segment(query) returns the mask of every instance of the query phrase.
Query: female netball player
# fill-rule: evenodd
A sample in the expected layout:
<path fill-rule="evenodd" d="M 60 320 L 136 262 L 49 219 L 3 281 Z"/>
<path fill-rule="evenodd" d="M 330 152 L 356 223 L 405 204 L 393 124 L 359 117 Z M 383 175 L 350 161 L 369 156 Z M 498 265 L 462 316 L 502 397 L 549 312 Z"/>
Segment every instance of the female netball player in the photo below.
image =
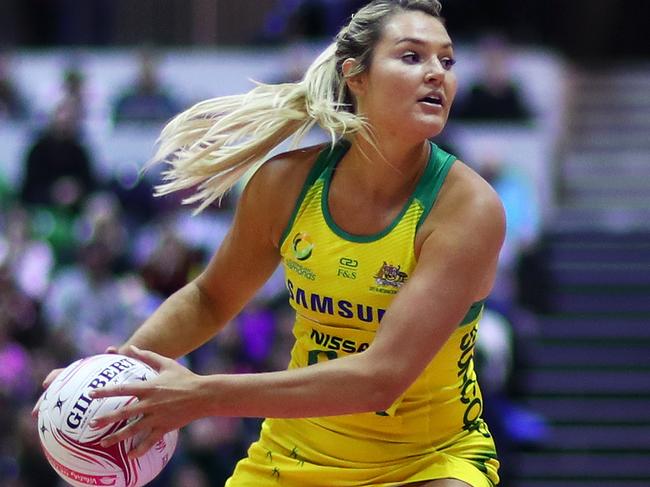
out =
<path fill-rule="evenodd" d="M 444 128 L 457 87 L 452 42 L 441 19 L 439 2 L 432 0 L 374 0 L 354 15 L 299 83 L 256 87 L 249 94 L 206 101 L 177 116 L 163 131 L 159 153 L 171 166 L 161 193 L 196 187 L 192 202 L 209 205 L 288 136 L 305 133 L 315 122 L 332 135 L 333 143 L 284 153 L 263 163 L 243 190 L 229 234 L 202 274 L 171 297 L 118 349 L 152 365 L 162 373 L 155 381 L 98 389 L 94 397 L 136 395 L 141 401 L 96 420 L 98 427 L 142 414 L 142 418 L 105 439 L 107 445 L 138 434 L 142 439 L 132 455 L 142 455 L 166 432 L 208 415 L 265 417 L 260 436 L 227 482 L 227 487 L 322 487 L 365 486 L 488 487 L 498 483 L 498 464 L 492 437 L 481 416 L 482 402 L 472 358 L 483 302 L 490 291 L 504 234 L 504 211 L 490 186 L 464 164 L 429 141 Z M 284 267 L 290 304 L 295 309 L 294 344 L 288 370 L 268 373 L 199 376 L 173 361 L 209 340 L 242 309 L 281 261 Z"/>

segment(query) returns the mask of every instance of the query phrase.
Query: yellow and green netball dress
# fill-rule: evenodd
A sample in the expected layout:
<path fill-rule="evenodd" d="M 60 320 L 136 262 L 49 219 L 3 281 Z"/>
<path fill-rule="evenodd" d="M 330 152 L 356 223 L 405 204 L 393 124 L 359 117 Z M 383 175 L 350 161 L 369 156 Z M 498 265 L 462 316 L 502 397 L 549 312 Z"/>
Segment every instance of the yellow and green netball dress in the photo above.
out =
<path fill-rule="evenodd" d="M 475 303 L 448 341 L 413 385 L 386 411 L 319 418 L 295 419 L 266 419 L 263 424 L 260 439 L 249 448 L 248 457 L 239 462 L 226 487 L 326 487 L 397 486 L 405 483 L 440 478 L 457 478 L 477 487 L 490 487 L 498 482 L 496 454 L 493 439 L 481 417 L 482 399 L 476 379 L 472 357 L 482 303 Z M 432 144 L 432 155 L 414 193 L 394 222 L 380 234 L 360 237 L 345 232 L 334 223 L 327 208 L 328 192 L 333 170 L 349 147 L 346 141 L 322 152 L 308 177 L 284 236 L 281 248 L 290 303 L 297 313 L 293 332 L 296 340 L 289 368 L 303 367 L 362 351 L 370 345 L 386 310 L 415 267 L 414 238 L 419 225 L 427 215 L 455 158 Z"/>

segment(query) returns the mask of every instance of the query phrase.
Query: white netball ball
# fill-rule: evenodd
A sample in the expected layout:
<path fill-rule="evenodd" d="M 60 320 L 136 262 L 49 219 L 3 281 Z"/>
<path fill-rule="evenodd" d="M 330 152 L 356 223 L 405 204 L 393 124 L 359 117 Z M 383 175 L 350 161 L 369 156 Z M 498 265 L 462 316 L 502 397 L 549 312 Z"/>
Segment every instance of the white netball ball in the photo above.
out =
<path fill-rule="evenodd" d="M 134 438 L 120 442 L 108 448 L 100 447 L 100 440 L 126 425 L 126 421 L 99 428 L 90 427 L 90 421 L 94 418 L 124 407 L 138 399 L 132 396 L 90 399 L 89 393 L 93 390 L 109 385 L 149 380 L 157 375 L 156 371 L 141 361 L 127 356 L 114 354 L 100 354 L 76 361 L 63 370 L 46 390 L 38 409 L 38 425 L 41 444 L 49 463 L 64 480 L 74 486 L 96 486 L 137 487 L 145 485 L 159 474 L 171 458 L 177 443 L 178 431 L 169 432 L 144 455 L 136 459 L 128 459 L 127 454 L 134 446 Z"/>

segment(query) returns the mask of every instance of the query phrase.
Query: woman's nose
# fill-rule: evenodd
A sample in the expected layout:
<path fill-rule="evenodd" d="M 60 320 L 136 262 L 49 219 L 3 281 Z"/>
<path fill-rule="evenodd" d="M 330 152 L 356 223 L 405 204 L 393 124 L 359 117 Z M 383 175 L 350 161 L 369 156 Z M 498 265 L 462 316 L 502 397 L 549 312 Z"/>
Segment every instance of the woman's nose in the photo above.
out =
<path fill-rule="evenodd" d="M 425 81 L 428 82 L 437 81 L 441 81 L 444 76 L 445 71 L 442 66 L 439 60 L 436 60 L 429 63 L 428 68 L 425 74 Z"/>

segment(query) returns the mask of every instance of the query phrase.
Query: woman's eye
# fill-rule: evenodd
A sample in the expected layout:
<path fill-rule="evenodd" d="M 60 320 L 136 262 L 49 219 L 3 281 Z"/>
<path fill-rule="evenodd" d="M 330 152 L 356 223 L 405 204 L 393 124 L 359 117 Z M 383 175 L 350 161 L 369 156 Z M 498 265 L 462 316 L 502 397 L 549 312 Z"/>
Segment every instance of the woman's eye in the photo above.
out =
<path fill-rule="evenodd" d="M 402 56 L 402 60 L 410 64 L 414 64 L 419 62 L 420 60 L 420 56 L 416 53 L 410 52 L 403 55 Z"/>
<path fill-rule="evenodd" d="M 456 64 L 456 60 L 452 58 L 444 58 L 440 60 L 441 66 L 442 64 L 443 69 L 448 70 L 449 70 Z"/>

